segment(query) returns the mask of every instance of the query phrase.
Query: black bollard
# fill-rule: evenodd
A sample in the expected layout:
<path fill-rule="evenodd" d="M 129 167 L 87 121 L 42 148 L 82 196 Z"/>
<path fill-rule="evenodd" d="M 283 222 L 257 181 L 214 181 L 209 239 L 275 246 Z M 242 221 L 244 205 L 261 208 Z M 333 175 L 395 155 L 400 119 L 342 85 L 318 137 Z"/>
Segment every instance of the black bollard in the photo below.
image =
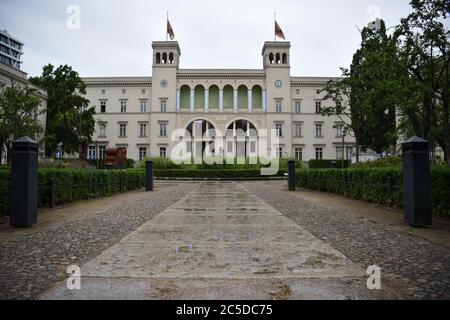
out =
<path fill-rule="evenodd" d="M 153 162 L 152 160 L 148 160 L 147 162 L 146 160 L 146 191 L 153 191 Z"/>
<path fill-rule="evenodd" d="M 402 143 L 403 171 L 405 222 L 414 227 L 423 227 L 432 224 L 432 214 L 431 181 L 430 174 L 429 151 L 428 142 L 418 137 L 413 137 Z"/>
<path fill-rule="evenodd" d="M 288 185 L 289 191 L 295 191 L 295 174 L 296 164 L 295 160 L 289 160 L 288 163 Z"/>
<path fill-rule="evenodd" d="M 28 137 L 23 137 L 13 142 L 12 141 L 11 158 L 11 202 L 10 225 L 18 227 L 27 227 L 37 223 L 38 172 L 38 143 Z"/>

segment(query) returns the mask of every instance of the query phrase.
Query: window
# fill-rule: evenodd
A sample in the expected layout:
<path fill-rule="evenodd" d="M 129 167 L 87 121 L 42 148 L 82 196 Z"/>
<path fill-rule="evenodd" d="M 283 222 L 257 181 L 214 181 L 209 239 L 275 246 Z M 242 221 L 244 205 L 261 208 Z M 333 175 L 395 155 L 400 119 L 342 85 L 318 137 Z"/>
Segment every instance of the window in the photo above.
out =
<path fill-rule="evenodd" d="M 160 147 L 160 157 L 162 158 L 166 158 L 166 147 Z"/>
<path fill-rule="evenodd" d="M 233 145 L 234 145 L 232 141 L 228 141 L 227 144 L 227 150 L 229 153 L 233 152 Z"/>
<path fill-rule="evenodd" d="M 353 151 L 353 147 L 352 146 L 348 146 L 347 148 L 346 146 L 346 160 L 351 160 L 352 158 Z"/>
<path fill-rule="evenodd" d="M 320 123 L 316 123 L 316 137 L 323 137 L 322 132 L 322 124 Z"/>
<path fill-rule="evenodd" d="M 281 113 L 282 111 L 282 102 L 281 100 L 277 100 L 276 103 L 276 111 L 277 113 Z"/>
<path fill-rule="evenodd" d="M 147 156 L 147 147 L 139 147 L 139 161 L 140 161 L 144 160 Z"/>
<path fill-rule="evenodd" d="M 106 111 L 106 101 L 101 101 L 100 104 L 100 109 L 101 109 L 100 111 L 101 113 L 105 113 Z"/>
<path fill-rule="evenodd" d="M 145 123 L 141 123 L 139 124 L 140 128 L 140 137 L 146 137 L 147 135 L 147 124 Z"/>
<path fill-rule="evenodd" d="M 126 132 L 127 124 L 122 123 L 120 124 L 119 125 L 119 137 L 126 137 Z"/>
<path fill-rule="evenodd" d="M 97 136 L 102 137 L 106 137 L 106 125 L 102 123 L 103 124 L 99 124 L 99 135 Z"/>
<path fill-rule="evenodd" d="M 336 125 L 336 137 L 340 138 L 343 137 L 343 124 L 339 123 L 337 124 Z"/>
<path fill-rule="evenodd" d="M 103 88 L 101 91 L 101 94 L 105 94 L 106 92 L 105 88 L 104 90 Z"/>
<path fill-rule="evenodd" d="M 146 89 L 142 89 L 141 92 L 141 94 L 146 94 Z"/>
<path fill-rule="evenodd" d="M 300 94 L 300 89 L 296 89 L 296 94 Z"/>
<path fill-rule="evenodd" d="M 317 114 L 321 114 L 322 110 L 322 108 L 321 101 L 316 101 L 316 111 L 315 113 Z"/>
<path fill-rule="evenodd" d="M 165 113 L 167 108 L 166 109 L 167 105 L 167 100 L 165 99 L 161 99 L 160 102 L 160 112 Z"/>
<path fill-rule="evenodd" d="M 294 150 L 294 152 L 295 160 L 300 161 L 304 161 L 302 160 L 303 158 L 303 149 L 299 147 L 296 147 Z"/>
<path fill-rule="evenodd" d="M 342 160 L 342 155 L 343 157 L 342 150 L 342 146 L 336 146 L 336 159 L 338 160 Z"/>
<path fill-rule="evenodd" d="M 323 148 L 321 147 L 317 147 L 316 149 L 315 147 L 315 152 L 316 160 L 322 160 L 323 158 Z"/>
<path fill-rule="evenodd" d="M 105 157 L 106 146 L 99 146 L 98 149 L 98 158 L 100 159 L 104 159 Z"/>
<path fill-rule="evenodd" d="M 124 100 L 122 100 L 121 103 L 121 112 L 124 113 L 126 112 L 127 106 L 127 102 Z"/>
<path fill-rule="evenodd" d="M 295 113 L 301 113 L 301 104 L 300 100 L 296 100 L 295 103 Z"/>
<path fill-rule="evenodd" d="M 283 149 L 282 147 L 278 147 L 277 150 L 277 156 L 279 159 L 283 158 Z"/>
<path fill-rule="evenodd" d="M 95 160 L 96 158 L 96 147 L 94 146 L 89 146 L 88 149 L 88 159 L 91 160 Z"/>
<path fill-rule="evenodd" d="M 140 109 L 141 113 L 143 113 L 147 112 L 147 100 L 141 100 L 140 103 Z"/>
<path fill-rule="evenodd" d="M 126 89 L 122 89 L 122 94 L 126 94 Z"/>
<path fill-rule="evenodd" d="M 301 137 L 302 135 L 302 124 L 300 123 L 295 123 L 295 137 Z"/>
<path fill-rule="evenodd" d="M 250 144 L 250 153 L 256 153 L 256 143 L 255 141 L 251 141 Z"/>
<path fill-rule="evenodd" d="M 283 135 L 282 125 L 281 123 L 277 123 L 275 126 L 276 130 L 276 136 L 278 137 L 282 137 Z"/>
<path fill-rule="evenodd" d="M 167 136 L 167 123 L 165 122 L 161 122 L 159 123 L 160 127 L 159 135 L 162 137 L 163 137 Z"/>

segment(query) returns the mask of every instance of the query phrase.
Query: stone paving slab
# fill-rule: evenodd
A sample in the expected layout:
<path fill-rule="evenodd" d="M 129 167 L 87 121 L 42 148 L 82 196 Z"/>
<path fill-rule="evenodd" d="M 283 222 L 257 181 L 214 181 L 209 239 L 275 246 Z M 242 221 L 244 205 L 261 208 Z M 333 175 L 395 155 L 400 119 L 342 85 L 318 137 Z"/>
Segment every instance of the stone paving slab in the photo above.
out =
<path fill-rule="evenodd" d="M 123 239 L 118 243 L 81 267 L 82 281 L 86 277 L 86 287 L 77 293 L 68 293 L 63 282 L 41 297 L 53 299 L 84 296 L 99 299 L 123 297 L 126 292 L 135 298 L 165 298 L 170 291 L 170 298 L 212 297 L 222 299 L 242 297 L 247 299 L 268 298 L 280 291 L 280 284 L 284 294 L 279 294 L 279 299 L 321 297 L 335 299 L 351 298 L 363 298 L 371 296 L 365 286 L 365 271 L 339 252 L 315 237 L 237 183 L 226 183 L 204 182 L 193 193 L 179 201 Z M 197 286 L 195 291 L 189 290 L 188 281 Z M 258 236 L 249 237 L 247 231 L 251 231 Z M 226 237 L 219 237 L 224 231 L 228 232 Z M 358 288 L 352 287 L 351 283 L 359 283 Z M 240 282 L 237 290 L 233 286 Z M 131 284 L 136 284 L 135 290 Z M 391 297 L 391 292 L 385 295 Z M 346 282 L 342 279 L 351 279 Z"/>
<path fill-rule="evenodd" d="M 136 300 L 140 299 L 155 300 L 232 300 L 339 300 L 362 299 L 366 300 L 383 299 L 402 299 L 394 290 L 384 287 L 380 290 L 366 290 L 366 280 L 361 278 L 329 278 L 325 279 L 319 278 L 291 279 L 159 279 L 137 278 L 101 278 L 83 277 L 81 290 L 67 290 L 64 286 L 60 285 L 42 295 L 40 299 L 89 300 L 105 299 L 114 300 Z"/>

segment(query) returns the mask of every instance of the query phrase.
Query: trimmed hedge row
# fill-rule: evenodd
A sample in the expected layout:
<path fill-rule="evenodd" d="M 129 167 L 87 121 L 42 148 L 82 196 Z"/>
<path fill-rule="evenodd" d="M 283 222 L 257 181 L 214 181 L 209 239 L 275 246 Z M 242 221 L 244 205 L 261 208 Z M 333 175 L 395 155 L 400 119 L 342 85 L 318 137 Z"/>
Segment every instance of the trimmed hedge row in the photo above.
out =
<path fill-rule="evenodd" d="M 353 169 L 337 170 L 331 169 L 309 170 L 298 170 L 296 173 L 296 185 L 302 188 L 327 192 L 341 194 L 351 198 L 363 200 L 380 204 L 392 206 L 403 207 L 403 176 L 401 168 L 366 168 L 362 169 Z M 435 214 L 446 215 L 450 215 L 450 168 L 431 168 L 433 210 Z"/>
<path fill-rule="evenodd" d="M 310 160 L 309 163 L 309 169 L 327 169 L 332 168 L 332 162 L 336 162 L 336 167 L 334 168 L 341 169 L 343 164 L 344 168 L 348 168 L 351 164 L 351 160 Z"/>
<path fill-rule="evenodd" d="M 56 204 L 61 204 L 88 198 L 102 197 L 119 193 L 124 191 L 136 189 L 145 186 L 145 172 L 136 170 L 97 170 L 75 169 L 63 169 L 43 168 L 38 170 L 38 206 L 41 207 L 49 204 L 50 190 L 49 186 L 51 179 L 54 179 L 55 187 L 55 199 Z M 0 214 L 8 214 L 9 210 L 9 190 L 10 170 L 0 170 L 0 210 Z M 2 194 L 6 194 L 6 196 L 1 196 Z"/>
<path fill-rule="evenodd" d="M 246 169 L 236 170 L 228 169 L 216 170 L 218 169 L 203 170 L 191 169 L 193 170 L 183 169 L 154 169 L 154 177 L 172 177 L 195 178 L 248 178 L 261 177 L 261 169 Z M 277 176 L 284 176 L 287 170 L 279 170 Z"/>

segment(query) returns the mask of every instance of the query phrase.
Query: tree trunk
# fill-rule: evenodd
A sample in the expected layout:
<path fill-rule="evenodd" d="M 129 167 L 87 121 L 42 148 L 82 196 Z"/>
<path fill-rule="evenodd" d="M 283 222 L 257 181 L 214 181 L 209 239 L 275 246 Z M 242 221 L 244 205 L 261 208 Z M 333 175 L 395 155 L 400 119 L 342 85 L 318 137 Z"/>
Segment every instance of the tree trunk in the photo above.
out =
<path fill-rule="evenodd" d="M 0 140 L 0 164 L 4 163 L 2 162 L 3 158 L 4 143 L 5 142 Z"/>

